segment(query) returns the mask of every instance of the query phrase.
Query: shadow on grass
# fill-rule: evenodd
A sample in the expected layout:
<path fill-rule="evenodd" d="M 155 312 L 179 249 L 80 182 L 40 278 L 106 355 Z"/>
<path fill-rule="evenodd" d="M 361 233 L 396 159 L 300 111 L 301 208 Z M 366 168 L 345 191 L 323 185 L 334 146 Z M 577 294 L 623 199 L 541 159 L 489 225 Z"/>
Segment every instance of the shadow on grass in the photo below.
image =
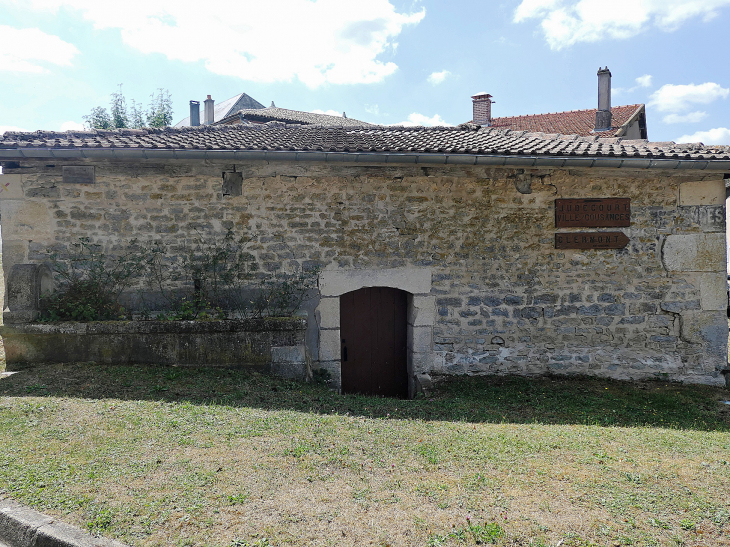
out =
<path fill-rule="evenodd" d="M 0 396 L 23 397 L 63 397 L 93 399 L 153 400 L 173 403 L 184 402 L 203 405 L 221 405 L 330 414 L 345 414 L 374 418 L 506 423 L 575 424 L 630 427 L 635 426 L 664 427 L 710 431 L 730 431 L 730 406 L 723 403 L 730 398 L 730 392 L 721 388 L 661 382 L 626 382 L 583 377 L 450 377 L 439 382 L 431 395 L 410 401 L 384 398 L 336 394 L 323 385 L 290 381 L 239 369 L 137 366 L 113 366 L 78 363 L 28 366 L 9 366 L 7 370 L 18 372 L 0 380 Z"/>

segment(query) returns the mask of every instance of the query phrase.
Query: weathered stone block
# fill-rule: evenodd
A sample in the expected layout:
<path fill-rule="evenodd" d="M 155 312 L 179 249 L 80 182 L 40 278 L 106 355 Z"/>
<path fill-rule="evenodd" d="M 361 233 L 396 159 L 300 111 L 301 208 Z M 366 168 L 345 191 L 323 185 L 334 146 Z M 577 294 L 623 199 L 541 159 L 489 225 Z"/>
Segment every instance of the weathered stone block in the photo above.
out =
<path fill-rule="evenodd" d="M 318 306 L 316 310 L 317 318 L 320 328 L 325 329 L 336 329 L 340 327 L 340 299 L 336 297 L 332 298 L 321 298 Z"/>
<path fill-rule="evenodd" d="M 431 290 L 431 268 L 399 268 L 397 269 L 358 270 L 326 270 L 320 273 L 319 286 L 322 296 L 338 296 L 365 287 L 388 287 L 397 288 L 413 294 L 429 294 Z"/>
<path fill-rule="evenodd" d="M 706 311 L 715 310 L 725 310 L 728 304 L 727 281 L 725 272 L 716 274 L 712 273 L 702 274 L 700 278 L 700 298 L 701 308 Z"/>
<path fill-rule="evenodd" d="M 661 302 L 660 306 L 662 310 L 673 313 L 679 313 L 690 310 L 697 310 L 701 309 L 700 300 L 691 300 L 689 301 L 673 301 Z"/>
<path fill-rule="evenodd" d="M 667 237 L 662 248 L 662 260 L 665 268 L 670 271 L 724 272 L 726 267 L 725 233 L 704 233 L 702 234 L 678 235 L 671 235 Z"/>
<path fill-rule="evenodd" d="M 18 240 L 16 239 L 43 241 L 49 241 L 53 238 L 52 225 L 52 216 L 49 208 L 46 203 L 20 200 L 0 200 L 0 217 L 3 228 L 3 238 L 10 240 Z"/>
<path fill-rule="evenodd" d="M 293 346 L 273 347 L 271 349 L 271 357 L 272 363 L 305 363 L 306 359 L 305 354 L 305 349 L 303 345 L 297 345 Z"/>
<path fill-rule="evenodd" d="M 319 361 L 339 361 L 341 357 L 341 348 L 340 329 L 333 329 L 331 330 L 320 330 L 319 339 Z"/>
<path fill-rule="evenodd" d="M 408 324 L 418 327 L 423 326 L 431 326 L 435 323 L 436 307 L 435 300 L 437 299 L 433 296 L 413 296 L 411 305 L 408 310 L 408 315 L 407 320 Z"/>
<path fill-rule="evenodd" d="M 701 181 L 681 183 L 679 190 L 679 205 L 683 206 L 700 205 L 723 205 L 725 202 L 725 185 L 722 179 L 711 181 Z"/>
<path fill-rule="evenodd" d="M 24 195 L 22 185 L 22 178 L 20 174 L 0 174 L 0 201 L 18 199 L 23 199 Z"/>
<path fill-rule="evenodd" d="M 409 327 L 407 330 L 407 344 L 408 348 L 415 352 L 427 352 L 431 351 L 434 339 L 433 332 L 433 328 L 430 326 L 421 326 L 417 327 Z"/>

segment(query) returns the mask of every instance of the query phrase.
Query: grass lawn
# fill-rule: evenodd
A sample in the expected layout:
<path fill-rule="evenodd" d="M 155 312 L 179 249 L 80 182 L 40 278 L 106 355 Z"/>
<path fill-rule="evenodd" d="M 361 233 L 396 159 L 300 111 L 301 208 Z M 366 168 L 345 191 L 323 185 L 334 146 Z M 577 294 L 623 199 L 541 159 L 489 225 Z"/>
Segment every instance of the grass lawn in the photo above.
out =
<path fill-rule="evenodd" d="M 206 545 L 226 547 L 305 545 L 472 545 L 478 543 L 527 546 L 730 545 L 730 404 L 729 390 L 667 383 L 629 383 L 581 378 L 457 378 L 441 382 L 431 396 L 411 401 L 335 395 L 320 385 L 295 383 L 238 370 L 102 366 L 78 364 L 27 367 L 0 381 L 0 493 L 94 532 L 135 545 Z"/>

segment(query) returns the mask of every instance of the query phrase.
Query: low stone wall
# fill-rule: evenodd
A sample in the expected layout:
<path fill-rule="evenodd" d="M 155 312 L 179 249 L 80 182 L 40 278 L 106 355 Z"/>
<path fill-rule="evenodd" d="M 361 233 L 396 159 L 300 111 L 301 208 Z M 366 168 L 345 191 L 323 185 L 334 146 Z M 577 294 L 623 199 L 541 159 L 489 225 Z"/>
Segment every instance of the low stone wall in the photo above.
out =
<path fill-rule="evenodd" d="M 306 378 L 307 368 L 304 338 L 306 318 L 270 318 L 259 320 L 186 321 L 120 321 L 83 323 L 73 322 L 51 323 L 5 324 L 0 330 L 4 342 L 7 363 L 90 362 L 109 364 L 130 364 L 250 367 L 284 377 L 302 379 Z"/>

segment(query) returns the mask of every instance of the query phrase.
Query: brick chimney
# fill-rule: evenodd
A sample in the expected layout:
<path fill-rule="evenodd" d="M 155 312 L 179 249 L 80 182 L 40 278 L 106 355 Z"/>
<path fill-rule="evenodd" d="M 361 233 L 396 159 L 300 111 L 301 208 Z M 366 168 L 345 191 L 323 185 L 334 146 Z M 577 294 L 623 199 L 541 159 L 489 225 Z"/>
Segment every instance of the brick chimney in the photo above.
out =
<path fill-rule="evenodd" d="M 596 117 L 594 131 L 597 132 L 609 130 L 612 124 L 611 101 L 611 72 L 606 66 L 603 70 L 599 67 L 597 74 L 598 78 L 598 109 L 596 113 Z"/>
<path fill-rule="evenodd" d="M 190 106 L 190 126 L 200 126 L 200 105 L 199 101 L 192 100 L 189 102 Z"/>
<path fill-rule="evenodd" d="M 204 102 L 204 124 L 208 125 L 214 122 L 214 101 L 211 97 L 211 95 L 207 95 L 207 98 Z"/>
<path fill-rule="evenodd" d="M 490 126 L 492 118 L 491 117 L 491 95 L 485 92 L 481 92 L 472 96 L 473 104 L 473 123 L 477 125 Z"/>

